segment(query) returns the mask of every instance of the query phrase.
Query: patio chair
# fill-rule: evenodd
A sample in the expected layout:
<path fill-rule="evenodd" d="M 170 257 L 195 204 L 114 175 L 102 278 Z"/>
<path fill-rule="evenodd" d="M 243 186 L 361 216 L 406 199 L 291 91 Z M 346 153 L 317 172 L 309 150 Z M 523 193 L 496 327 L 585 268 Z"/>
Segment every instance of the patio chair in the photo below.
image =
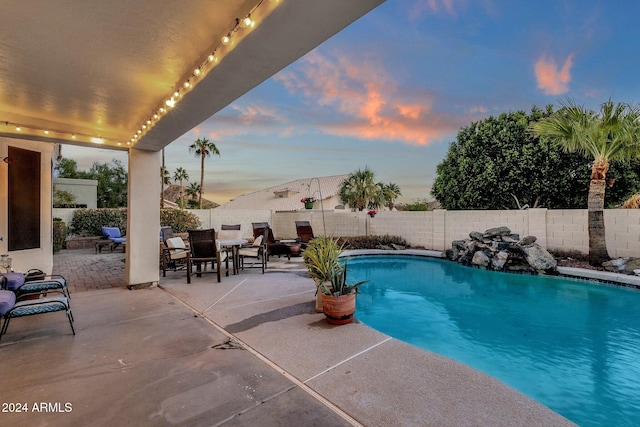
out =
<path fill-rule="evenodd" d="M 73 317 L 69 303 L 67 298 L 63 296 L 47 297 L 36 299 L 30 299 L 17 301 L 14 293 L 7 290 L 0 290 L 0 315 L 4 320 L 0 332 L 0 340 L 7 331 L 9 323 L 12 318 L 48 313 L 59 311 L 65 311 L 70 324 L 73 335 L 75 335 L 75 330 L 73 324 Z"/>
<path fill-rule="evenodd" d="M 169 239 L 174 237 L 174 234 L 171 226 L 161 226 L 160 231 L 160 241 L 165 242 Z"/>
<path fill-rule="evenodd" d="M 126 244 L 126 237 L 122 236 L 119 227 L 107 227 L 103 226 L 102 229 L 103 239 L 108 239 L 114 244 L 114 248 L 122 244 Z"/>
<path fill-rule="evenodd" d="M 229 276 L 229 255 L 227 250 L 220 247 L 215 238 L 215 229 L 207 229 L 205 230 L 188 230 L 190 245 L 190 261 L 187 265 L 189 279 L 192 274 L 196 274 L 199 278 L 203 272 L 202 266 L 206 271 L 206 266 L 208 262 L 212 263 L 212 273 L 214 264 L 216 265 L 215 271 L 217 272 L 217 281 L 221 283 L 221 270 L 222 262 L 225 261 L 225 275 Z M 196 266 L 196 272 L 192 273 L 192 267 L 194 263 Z"/>
<path fill-rule="evenodd" d="M 311 240 L 315 238 L 312 228 L 309 221 L 295 221 L 297 236 L 297 241 L 301 244 L 303 249 L 304 249 Z"/>
<path fill-rule="evenodd" d="M 188 270 L 188 266 L 190 263 L 190 252 L 185 243 L 181 237 L 173 237 L 166 240 L 162 248 L 162 259 L 161 266 L 163 274 L 163 277 L 166 277 L 166 271 L 169 270 L 177 271 L 181 269 Z M 190 283 L 190 274 L 187 274 L 187 283 Z"/>
<path fill-rule="evenodd" d="M 240 262 L 240 269 L 244 270 L 245 266 L 245 258 L 255 258 L 255 260 L 248 268 L 262 268 L 262 274 L 264 274 L 267 267 L 267 249 L 266 240 L 268 228 L 263 228 L 263 234 L 256 237 L 251 246 L 243 247 L 238 250 L 238 255 Z M 260 261 L 259 265 L 256 264 Z"/>
<path fill-rule="evenodd" d="M 221 226 L 221 230 L 241 230 L 241 224 L 235 224 L 231 225 L 227 224 L 222 224 Z"/>
<path fill-rule="evenodd" d="M 252 223 L 253 229 L 254 239 L 261 235 L 265 236 L 265 240 L 267 247 L 267 262 L 269 257 L 269 256 L 276 255 L 280 257 L 282 255 L 286 255 L 290 260 L 291 254 L 291 246 L 281 242 L 277 241 L 274 237 L 273 231 L 266 222 L 261 223 Z"/>
<path fill-rule="evenodd" d="M 36 280 L 30 279 L 22 273 L 15 272 L 5 273 L 0 274 L 0 289 L 12 291 L 16 294 L 16 298 L 19 300 L 28 295 L 44 294 L 50 292 L 57 292 L 70 299 L 70 294 L 68 288 L 67 281 L 62 275 L 53 275 L 43 276 L 44 278 Z"/>

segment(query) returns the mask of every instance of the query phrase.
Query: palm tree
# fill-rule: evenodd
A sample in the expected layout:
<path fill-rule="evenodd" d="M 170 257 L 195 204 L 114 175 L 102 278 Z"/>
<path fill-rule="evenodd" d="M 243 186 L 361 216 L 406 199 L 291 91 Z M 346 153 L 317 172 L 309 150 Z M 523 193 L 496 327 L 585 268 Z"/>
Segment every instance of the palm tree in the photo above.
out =
<path fill-rule="evenodd" d="M 186 190 L 186 194 L 193 200 L 197 199 L 198 196 L 200 192 L 200 185 L 197 183 L 190 183 Z"/>
<path fill-rule="evenodd" d="M 180 185 L 180 205 L 181 209 L 184 209 L 184 191 L 183 180 L 188 180 L 189 178 L 187 171 L 183 168 L 182 167 L 178 167 L 175 172 L 173 178 L 174 182 L 179 181 Z"/>
<path fill-rule="evenodd" d="M 381 187 L 382 196 L 384 205 L 388 207 L 390 211 L 393 210 L 395 200 L 402 195 L 400 188 L 397 184 L 391 182 L 387 184 L 381 183 L 377 184 Z"/>
<path fill-rule="evenodd" d="M 339 191 L 339 196 L 342 202 L 348 205 L 353 209 L 357 209 L 361 211 L 365 208 L 375 209 L 380 207 L 381 203 L 381 190 L 374 180 L 374 173 L 366 167 L 363 171 L 359 169 L 355 172 L 351 173 L 343 182 Z"/>
<path fill-rule="evenodd" d="M 201 161 L 201 176 L 200 181 L 199 204 L 199 208 L 202 209 L 202 198 L 204 182 L 204 164 L 205 158 L 213 154 L 220 156 L 220 152 L 214 143 L 205 138 L 199 138 L 189 147 L 189 151 L 195 154 L 196 157 L 200 157 Z"/>
<path fill-rule="evenodd" d="M 551 115 L 531 125 L 531 129 L 534 135 L 547 137 L 559 144 L 568 152 L 581 152 L 594 158 L 588 197 L 589 263 L 595 267 L 610 259 L 606 246 L 604 218 L 604 199 L 607 173 L 610 161 L 619 160 L 628 160 L 632 157 L 640 155 L 640 108 L 625 103 L 615 104 L 610 100 L 602 104 L 599 113 L 576 105 L 571 99 L 561 102 L 562 108 Z"/>

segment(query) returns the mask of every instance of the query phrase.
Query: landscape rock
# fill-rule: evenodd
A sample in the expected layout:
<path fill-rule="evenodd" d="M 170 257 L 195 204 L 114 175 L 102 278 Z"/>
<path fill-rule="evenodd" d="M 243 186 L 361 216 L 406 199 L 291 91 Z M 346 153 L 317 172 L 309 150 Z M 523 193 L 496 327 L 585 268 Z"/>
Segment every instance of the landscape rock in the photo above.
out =
<path fill-rule="evenodd" d="M 483 234 L 475 231 L 470 233 L 469 232 L 469 236 L 472 240 L 481 241 L 483 240 Z"/>
<path fill-rule="evenodd" d="M 478 251 L 474 253 L 471 263 L 475 265 L 483 267 L 487 267 L 489 265 L 490 261 L 490 260 L 489 256 L 482 251 Z"/>
<path fill-rule="evenodd" d="M 557 262 L 550 253 L 543 248 L 537 244 L 533 244 L 529 246 L 522 247 L 522 251 L 524 252 L 526 260 L 531 267 L 537 270 L 547 271 L 552 270 L 552 271 L 557 269 Z"/>
<path fill-rule="evenodd" d="M 481 268 L 488 268 L 498 271 L 525 272 L 544 274 L 557 274 L 557 263 L 553 256 L 536 242 L 537 238 L 533 236 L 527 236 L 521 239 L 519 234 L 513 233 L 505 226 L 488 229 L 483 233 L 476 231 L 469 233 L 469 239 L 452 241 L 452 247 L 445 251 L 444 256 L 448 259 L 466 265 L 471 265 Z M 640 270 L 640 263 L 633 268 Z"/>
<path fill-rule="evenodd" d="M 525 246 L 530 245 L 536 242 L 537 238 L 534 236 L 527 236 L 518 241 L 517 244 L 519 246 Z"/>
<path fill-rule="evenodd" d="M 508 227 L 504 226 L 500 226 L 502 227 L 497 227 L 488 229 L 483 233 L 483 237 L 486 238 L 492 238 L 498 236 L 508 235 L 511 234 L 511 230 Z"/>
<path fill-rule="evenodd" d="M 634 258 L 628 257 L 626 258 L 619 258 L 604 262 L 602 265 L 605 271 L 613 272 L 630 275 L 635 275 L 640 276 L 640 258 Z"/>

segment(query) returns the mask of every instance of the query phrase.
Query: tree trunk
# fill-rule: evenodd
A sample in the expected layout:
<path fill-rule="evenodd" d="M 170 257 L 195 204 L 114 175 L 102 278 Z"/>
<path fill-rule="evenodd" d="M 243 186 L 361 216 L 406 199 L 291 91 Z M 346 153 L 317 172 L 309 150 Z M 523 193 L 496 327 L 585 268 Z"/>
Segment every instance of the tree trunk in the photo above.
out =
<path fill-rule="evenodd" d="M 202 209 L 202 197 L 203 193 L 204 177 L 204 165 L 205 155 L 203 154 L 201 158 L 201 176 L 200 183 L 199 202 L 199 208 Z"/>
<path fill-rule="evenodd" d="M 604 212 L 604 198 L 606 181 L 603 179 L 591 179 L 588 198 L 588 221 L 589 243 L 589 265 L 601 267 L 603 262 L 610 260 L 607 249 L 605 235 Z"/>

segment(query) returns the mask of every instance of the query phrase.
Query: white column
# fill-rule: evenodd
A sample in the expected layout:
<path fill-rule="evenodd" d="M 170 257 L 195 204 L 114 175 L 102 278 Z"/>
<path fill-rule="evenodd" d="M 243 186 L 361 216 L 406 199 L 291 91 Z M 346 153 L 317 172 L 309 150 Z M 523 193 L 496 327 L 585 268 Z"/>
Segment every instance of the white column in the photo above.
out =
<path fill-rule="evenodd" d="M 160 218 L 160 186 L 159 173 L 161 165 L 161 152 L 151 152 L 131 148 L 129 152 L 128 173 L 128 200 L 126 264 L 125 277 L 129 287 L 141 287 L 157 285 L 159 278 L 159 240 Z"/>

